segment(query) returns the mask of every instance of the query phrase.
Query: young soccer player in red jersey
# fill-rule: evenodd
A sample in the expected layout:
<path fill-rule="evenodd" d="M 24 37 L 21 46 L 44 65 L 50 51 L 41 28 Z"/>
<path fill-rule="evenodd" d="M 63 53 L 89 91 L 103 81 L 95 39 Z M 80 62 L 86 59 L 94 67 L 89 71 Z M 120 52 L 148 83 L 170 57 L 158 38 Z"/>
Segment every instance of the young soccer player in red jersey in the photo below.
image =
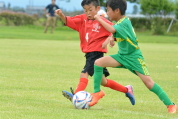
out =
<path fill-rule="evenodd" d="M 93 76 L 94 70 L 94 63 L 96 59 L 103 57 L 103 54 L 107 52 L 107 47 L 108 41 L 110 37 L 112 34 L 105 29 L 98 21 L 94 19 L 94 17 L 100 9 L 99 2 L 99 0 L 83 0 L 81 4 L 84 10 L 85 14 L 78 15 L 73 17 L 65 16 L 60 9 L 59 9 L 55 11 L 60 17 L 66 26 L 67 26 L 79 32 L 80 38 L 80 46 L 83 53 L 85 53 L 86 61 L 86 63 L 80 75 L 79 83 L 74 93 L 70 93 L 66 91 L 62 91 L 63 95 L 68 99 L 71 101 L 74 94 L 85 89 L 87 86 L 88 82 L 88 78 L 89 76 Z M 111 88 L 111 89 L 125 93 L 126 95 L 130 100 L 132 105 L 136 104 L 135 103 L 132 87 L 131 85 L 126 86 L 126 87 L 121 85 L 114 81 L 106 78 L 109 74 L 109 73 L 105 67 L 102 73 L 103 74 L 102 78 L 103 80 L 101 83 L 103 86 Z M 112 23 L 106 19 L 102 17 L 103 20 L 111 25 L 112 25 Z"/>
<path fill-rule="evenodd" d="M 103 66 L 104 67 L 112 67 L 125 68 L 129 70 L 138 76 L 149 90 L 155 93 L 163 103 L 167 106 L 168 110 L 168 113 L 176 113 L 177 109 L 177 107 L 169 98 L 162 88 L 152 80 L 149 74 L 149 72 L 146 65 L 144 61 L 144 56 L 143 58 L 142 53 L 138 45 L 138 41 L 135 33 L 131 23 L 128 17 L 125 16 L 125 12 L 127 7 L 127 4 L 125 0 L 108 0 L 106 4 L 107 8 L 107 13 L 111 21 L 117 21 L 117 23 L 113 26 L 112 26 L 103 20 L 99 15 L 95 15 L 95 19 L 101 23 L 109 32 L 113 33 L 113 36 L 117 39 L 119 50 L 116 54 L 100 58 L 95 61 L 94 70 L 94 92 L 92 95 L 92 100 L 90 104 L 90 106 L 92 106 L 96 104 L 100 98 L 101 98 L 105 95 L 103 91 L 101 90 L 100 89 L 100 84 L 102 77 Z"/>

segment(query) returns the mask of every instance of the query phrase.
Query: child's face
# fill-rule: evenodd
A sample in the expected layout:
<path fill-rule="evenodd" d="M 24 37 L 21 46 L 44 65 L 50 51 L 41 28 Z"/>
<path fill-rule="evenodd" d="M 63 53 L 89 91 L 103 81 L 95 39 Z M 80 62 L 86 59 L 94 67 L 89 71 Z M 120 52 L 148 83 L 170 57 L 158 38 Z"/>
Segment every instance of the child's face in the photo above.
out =
<path fill-rule="evenodd" d="M 107 6 L 107 14 L 110 20 L 113 21 L 117 21 L 117 15 L 115 11 L 113 11 L 111 7 Z"/>
<path fill-rule="evenodd" d="M 86 14 L 88 19 L 94 19 L 94 17 L 100 9 L 100 6 L 95 7 L 92 3 L 88 5 L 85 5 L 83 6 L 85 14 Z"/>
<path fill-rule="evenodd" d="M 55 0 L 52 0 L 52 4 L 55 4 Z"/>

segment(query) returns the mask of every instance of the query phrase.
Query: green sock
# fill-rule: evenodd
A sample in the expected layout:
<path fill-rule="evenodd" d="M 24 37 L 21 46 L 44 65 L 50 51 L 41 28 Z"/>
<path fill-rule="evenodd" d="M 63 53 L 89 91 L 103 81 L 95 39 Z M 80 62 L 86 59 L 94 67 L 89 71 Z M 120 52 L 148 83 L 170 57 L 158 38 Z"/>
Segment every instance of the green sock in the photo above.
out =
<path fill-rule="evenodd" d="M 100 92 L 100 85 L 102 80 L 103 72 L 103 67 L 102 67 L 95 65 L 94 66 L 94 93 L 99 92 Z"/>
<path fill-rule="evenodd" d="M 155 83 L 153 87 L 151 87 L 153 88 L 149 90 L 153 92 L 159 97 L 159 98 L 162 102 L 163 100 L 163 103 L 166 105 L 173 105 L 173 104 L 167 95 L 164 91 L 159 85 Z"/>

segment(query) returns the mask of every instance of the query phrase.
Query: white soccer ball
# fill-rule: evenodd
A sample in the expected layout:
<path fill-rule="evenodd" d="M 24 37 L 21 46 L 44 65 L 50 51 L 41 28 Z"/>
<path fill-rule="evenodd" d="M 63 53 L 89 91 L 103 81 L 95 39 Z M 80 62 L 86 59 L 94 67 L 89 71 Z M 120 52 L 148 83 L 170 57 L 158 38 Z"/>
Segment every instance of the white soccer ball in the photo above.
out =
<path fill-rule="evenodd" d="M 72 102 L 76 109 L 89 109 L 90 108 L 89 103 L 91 102 L 92 98 L 91 94 L 85 91 L 80 91 L 76 93 L 73 97 L 73 98 Z"/>

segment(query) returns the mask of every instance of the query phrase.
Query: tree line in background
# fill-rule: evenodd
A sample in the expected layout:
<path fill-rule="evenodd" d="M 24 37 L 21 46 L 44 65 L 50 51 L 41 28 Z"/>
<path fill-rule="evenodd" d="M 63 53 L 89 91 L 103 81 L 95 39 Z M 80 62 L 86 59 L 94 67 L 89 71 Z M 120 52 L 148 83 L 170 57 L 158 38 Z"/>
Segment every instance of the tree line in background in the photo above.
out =
<path fill-rule="evenodd" d="M 141 6 L 141 8 L 142 12 L 140 13 L 151 16 L 152 14 L 152 16 L 155 15 L 166 15 L 175 13 L 177 20 L 178 18 L 178 0 L 126 0 L 131 3 L 136 3 Z M 106 0 L 100 0 L 100 2 L 101 6 L 105 6 Z M 132 9 L 139 9 L 135 7 L 136 6 L 134 5 L 135 8 Z M 134 14 L 134 11 L 133 12 Z"/>
<path fill-rule="evenodd" d="M 139 4 L 141 5 L 142 14 L 146 15 L 148 17 L 151 22 L 151 30 L 152 30 L 154 34 L 164 34 L 164 33 L 166 29 L 167 28 L 168 28 L 166 24 L 168 20 L 166 19 L 169 15 L 174 14 L 175 14 L 178 19 L 178 16 L 176 14 L 178 7 L 176 4 L 175 6 L 175 1 L 167 0 L 140 0 Z M 178 2 L 176 3 L 177 5 L 178 3 Z M 169 23 L 172 21 L 168 22 Z"/>
<path fill-rule="evenodd" d="M 178 0 L 127 0 L 128 2 L 135 3 L 139 5 L 140 5 L 141 13 L 145 15 L 145 17 L 141 18 L 131 18 L 132 23 L 135 28 L 139 30 L 150 30 L 154 33 L 152 34 L 164 34 L 170 23 L 172 19 L 171 18 L 167 18 L 168 15 L 172 15 L 175 14 L 177 19 L 178 19 Z M 28 15 L 24 13 L 14 12 L 5 11 L 0 13 L 0 21 L 5 21 L 3 22 L 7 25 L 12 25 L 12 24 L 16 26 L 23 25 L 33 25 L 35 22 L 45 18 L 41 18 L 37 15 Z M 79 14 L 81 14 L 81 11 L 73 11 L 75 12 L 65 13 L 68 15 L 73 16 Z M 174 22 L 174 25 L 172 29 L 178 30 L 178 23 Z M 105 6 L 106 0 L 100 0 L 100 2 L 101 6 Z M 70 2 L 70 0 L 65 0 L 68 2 Z"/>

